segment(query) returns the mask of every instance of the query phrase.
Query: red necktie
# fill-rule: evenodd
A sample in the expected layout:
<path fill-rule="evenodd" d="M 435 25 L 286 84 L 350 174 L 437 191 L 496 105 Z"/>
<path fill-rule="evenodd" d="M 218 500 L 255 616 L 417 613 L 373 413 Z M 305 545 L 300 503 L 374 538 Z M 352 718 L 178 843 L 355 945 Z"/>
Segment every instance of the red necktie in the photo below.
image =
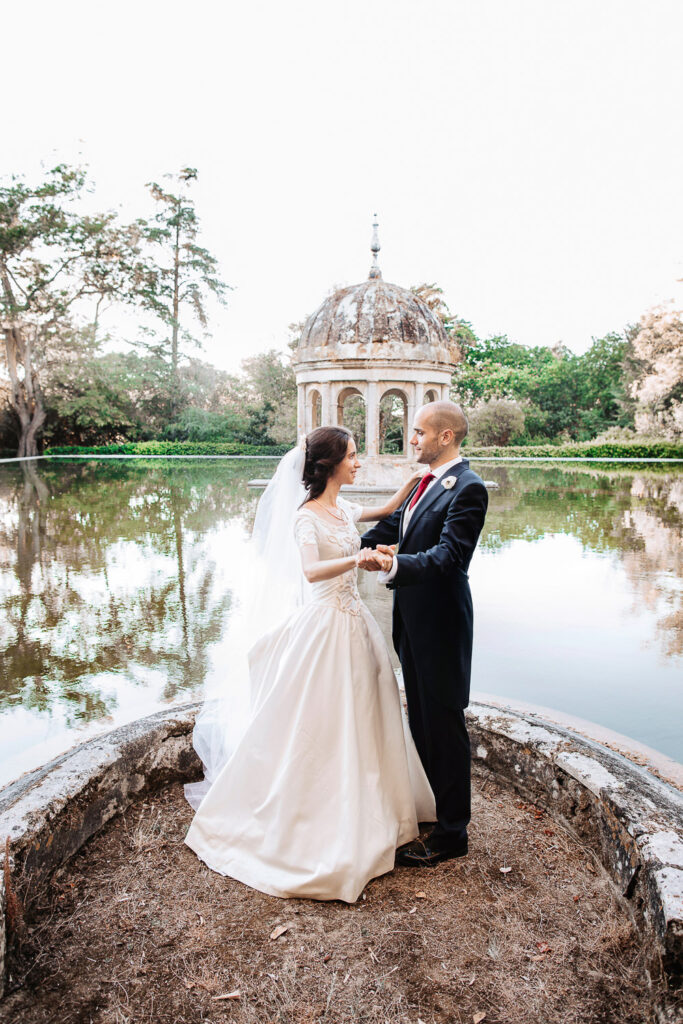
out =
<path fill-rule="evenodd" d="M 421 479 L 417 489 L 409 506 L 409 510 L 413 509 L 428 486 L 431 481 L 435 479 L 435 475 L 431 473 L 426 473 Z"/>

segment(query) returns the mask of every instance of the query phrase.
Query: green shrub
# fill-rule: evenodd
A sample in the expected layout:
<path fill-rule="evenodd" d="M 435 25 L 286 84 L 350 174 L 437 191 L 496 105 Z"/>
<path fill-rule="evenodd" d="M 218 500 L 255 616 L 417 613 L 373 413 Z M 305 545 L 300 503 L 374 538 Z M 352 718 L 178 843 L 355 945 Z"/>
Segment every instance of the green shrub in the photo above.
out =
<path fill-rule="evenodd" d="M 217 439 L 213 441 L 196 442 L 160 441 L 130 442 L 99 446 L 77 446 L 73 447 L 59 446 L 47 448 L 44 455 L 77 455 L 82 454 L 105 455 L 137 455 L 141 456 L 160 455 L 179 455 L 194 456 L 198 455 L 267 456 L 280 456 L 286 453 L 293 445 L 255 445 Z"/>
<path fill-rule="evenodd" d="M 576 458 L 683 459 L 683 443 L 654 440 L 650 442 L 589 442 L 536 445 L 508 445 L 503 447 L 464 445 L 463 452 L 466 456 L 478 458 L 499 457 L 511 458 L 520 457 L 550 458 L 567 457 Z M 89 447 L 85 446 L 73 447 L 56 446 L 45 450 L 45 455 L 77 455 L 82 454 L 105 455 L 167 455 L 280 456 L 286 453 L 293 445 L 258 445 L 216 440 L 208 442 L 148 441 Z"/>
<path fill-rule="evenodd" d="M 575 443 L 535 445 L 510 445 L 499 447 L 463 446 L 464 455 L 478 458 L 497 457 L 573 458 L 656 459 L 683 458 L 683 444 L 674 442 L 656 441 L 644 443 L 603 442 L 597 443 L 588 441 Z"/>

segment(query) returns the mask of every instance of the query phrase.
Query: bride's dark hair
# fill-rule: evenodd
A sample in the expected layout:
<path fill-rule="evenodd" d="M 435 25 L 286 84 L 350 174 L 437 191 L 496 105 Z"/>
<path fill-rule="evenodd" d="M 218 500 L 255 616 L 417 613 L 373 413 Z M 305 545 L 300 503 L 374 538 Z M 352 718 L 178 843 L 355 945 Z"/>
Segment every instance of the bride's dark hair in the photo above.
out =
<path fill-rule="evenodd" d="M 347 428 L 340 426 L 315 428 L 306 438 L 306 451 L 303 475 L 303 482 L 308 492 L 307 501 L 319 497 L 324 491 L 330 476 L 346 456 L 349 441 L 354 436 Z"/>

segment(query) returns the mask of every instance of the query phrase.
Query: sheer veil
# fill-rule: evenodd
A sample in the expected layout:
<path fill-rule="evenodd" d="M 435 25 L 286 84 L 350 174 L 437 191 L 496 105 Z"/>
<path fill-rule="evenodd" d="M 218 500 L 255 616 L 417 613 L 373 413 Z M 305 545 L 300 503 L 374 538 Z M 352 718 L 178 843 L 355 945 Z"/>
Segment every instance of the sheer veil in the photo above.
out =
<path fill-rule="evenodd" d="M 187 801 L 196 809 L 213 782 L 229 759 L 249 721 L 252 699 L 247 656 L 249 650 L 259 638 L 276 627 L 306 602 L 310 587 L 303 574 L 300 556 L 294 535 L 294 516 L 307 494 L 302 478 L 305 459 L 305 437 L 283 457 L 259 501 L 252 535 L 246 546 L 245 568 L 237 586 L 239 605 L 232 613 L 224 650 L 224 675 L 208 688 L 194 726 L 193 745 L 204 766 L 204 778 L 199 782 L 184 786 Z"/>

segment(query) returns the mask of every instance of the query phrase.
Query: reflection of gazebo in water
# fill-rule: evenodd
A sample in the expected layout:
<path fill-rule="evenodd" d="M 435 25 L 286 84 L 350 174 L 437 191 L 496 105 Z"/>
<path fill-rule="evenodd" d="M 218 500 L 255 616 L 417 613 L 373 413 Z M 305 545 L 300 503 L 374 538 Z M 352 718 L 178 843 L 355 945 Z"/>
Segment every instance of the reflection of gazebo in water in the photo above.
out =
<path fill-rule="evenodd" d="M 343 424 L 352 427 L 370 463 L 390 454 L 395 465 L 408 453 L 409 429 L 416 409 L 428 402 L 448 397 L 453 369 L 460 356 L 456 345 L 449 337 L 437 316 L 413 292 L 384 281 L 376 259 L 380 248 L 375 221 L 371 249 L 374 257 L 367 281 L 336 291 L 311 315 L 304 326 L 294 363 L 298 392 L 298 429 L 299 435 L 321 425 Z M 386 432 L 388 423 L 400 429 Z"/>

